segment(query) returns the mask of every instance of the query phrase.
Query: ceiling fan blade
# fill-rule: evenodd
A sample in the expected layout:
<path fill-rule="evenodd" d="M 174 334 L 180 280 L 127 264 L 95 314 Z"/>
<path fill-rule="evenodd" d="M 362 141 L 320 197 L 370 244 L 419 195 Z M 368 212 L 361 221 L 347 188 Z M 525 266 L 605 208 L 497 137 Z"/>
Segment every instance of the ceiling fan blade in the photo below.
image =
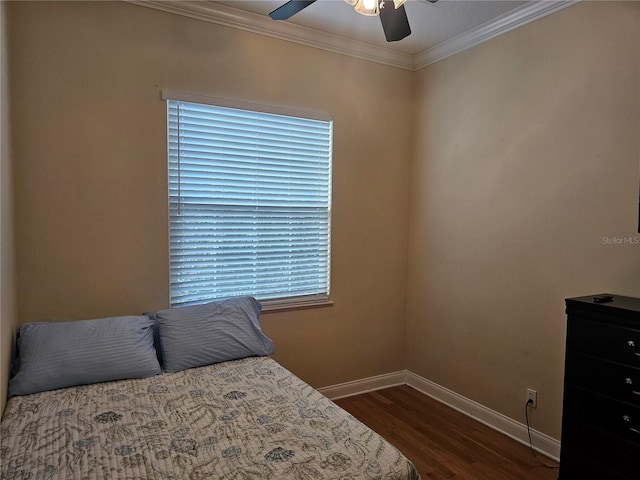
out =
<path fill-rule="evenodd" d="M 268 14 L 274 20 L 285 20 L 291 17 L 305 8 L 314 3 L 317 0 L 290 0 L 281 6 Z"/>
<path fill-rule="evenodd" d="M 411 34 L 411 31 L 406 13 L 405 6 L 403 5 L 396 9 L 394 6 L 392 1 L 386 1 L 384 8 L 380 8 L 380 19 L 387 42 L 392 42 L 401 40 Z"/>

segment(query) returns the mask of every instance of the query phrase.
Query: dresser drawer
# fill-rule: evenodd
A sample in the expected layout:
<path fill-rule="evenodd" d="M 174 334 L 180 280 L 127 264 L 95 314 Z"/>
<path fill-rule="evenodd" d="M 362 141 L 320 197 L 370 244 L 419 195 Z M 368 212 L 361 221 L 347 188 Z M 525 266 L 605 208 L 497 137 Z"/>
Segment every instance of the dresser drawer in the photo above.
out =
<path fill-rule="evenodd" d="M 630 476 L 618 473 L 611 470 L 604 466 L 592 463 L 588 458 L 577 454 L 575 455 L 571 454 L 561 460 L 558 480 L 637 480 L 638 476 Z"/>
<path fill-rule="evenodd" d="M 573 421 L 568 421 L 563 428 L 562 437 L 562 445 L 561 460 L 567 457 L 578 456 L 584 459 L 588 459 L 590 463 L 597 465 L 610 471 L 631 478 L 640 478 L 640 446 L 611 435 L 606 434 L 583 424 Z"/>
<path fill-rule="evenodd" d="M 567 331 L 567 350 L 571 352 L 578 352 L 617 362 L 626 364 L 633 367 L 640 368 L 640 331 L 635 329 L 620 327 L 569 316 Z"/>
<path fill-rule="evenodd" d="M 565 372 L 565 382 L 570 385 L 596 392 L 640 407 L 640 369 L 614 363 L 576 353 L 570 352 L 566 355 Z"/>
<path fill-rule="evenodd" d="M 637 444 L 640 442 L 640 407 L 611 399 L 573 387 L 567 386 L 565 393 L 563 417 L 567 421 L 578 421 L 607 433 Z"/>

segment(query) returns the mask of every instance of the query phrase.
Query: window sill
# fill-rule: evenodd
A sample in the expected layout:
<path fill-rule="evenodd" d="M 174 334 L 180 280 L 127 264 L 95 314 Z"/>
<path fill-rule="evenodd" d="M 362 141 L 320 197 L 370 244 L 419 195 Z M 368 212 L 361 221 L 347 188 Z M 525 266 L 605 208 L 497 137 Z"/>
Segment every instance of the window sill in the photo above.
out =
<path fill-rule="evenodd" d="M 305 299 L 296 301 L 292 299 L 272 300 L 265 300 L 260 302 L 262 306 L 262 314 L 276 313 L 279 312 L 328 307 L 333 306 L 334 302 L 327 297 L 319 299 Z"/>

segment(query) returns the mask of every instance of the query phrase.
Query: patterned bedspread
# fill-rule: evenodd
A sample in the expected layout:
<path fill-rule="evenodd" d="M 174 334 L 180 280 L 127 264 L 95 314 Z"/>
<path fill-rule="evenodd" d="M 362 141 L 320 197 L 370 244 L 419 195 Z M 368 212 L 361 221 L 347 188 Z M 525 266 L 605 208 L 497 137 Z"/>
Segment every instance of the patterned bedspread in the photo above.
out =
<path fill-rule="evenodd" d="M 141 379 L 103 383 L 39 393 L 9 399 L 0 428 L 0 478 L 43 480 L 56 479 L 208 479 L 247 480 L 254 479 L 415 480 L 419 478 L 414 466 L 386 441 L 268 357 L 250 358 Z"/>

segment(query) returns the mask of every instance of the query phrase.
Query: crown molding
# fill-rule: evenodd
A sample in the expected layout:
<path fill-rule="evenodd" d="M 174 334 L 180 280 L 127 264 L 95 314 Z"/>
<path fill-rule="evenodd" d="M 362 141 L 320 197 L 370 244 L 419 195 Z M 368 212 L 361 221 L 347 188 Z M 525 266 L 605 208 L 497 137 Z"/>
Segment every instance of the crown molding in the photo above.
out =
<path fill-rule="evenodd" d="M 548 15 L 580 2 L 582 0 L 534 0 L 495 19 L 414 55 L 316 30 L 287 22 L 274 22 L 268 17 L 209 1 L 187 0 L 180 1 L 162 0 L 122 0 L 128 3 L 263 35 L 369 61 L 409 70 L 417 70 Z"/>
<path fill-rule="evenodd" d="M 414 70 L 414 62 L 413 55 L 355 40 L 287 22 L 276 22 L 265 16 L 227 6 L 219 3 L 187 0 L 181 1 L 151 0 L 124 0 L 125 2 L 166 12 L 238 29 L 267 36 L 365 60 L 410 70 Z"/>
<path fill-rule="evenodd" d="M 477 27 L 462 33 L 444 42 L 416 54 L 414 58 L 414 70 L 419 69 L 482 43 L 490 39 L 518 28 L 534 21 L 580 2 L 582 0 L 539 0 L 530 2 Z"/>

